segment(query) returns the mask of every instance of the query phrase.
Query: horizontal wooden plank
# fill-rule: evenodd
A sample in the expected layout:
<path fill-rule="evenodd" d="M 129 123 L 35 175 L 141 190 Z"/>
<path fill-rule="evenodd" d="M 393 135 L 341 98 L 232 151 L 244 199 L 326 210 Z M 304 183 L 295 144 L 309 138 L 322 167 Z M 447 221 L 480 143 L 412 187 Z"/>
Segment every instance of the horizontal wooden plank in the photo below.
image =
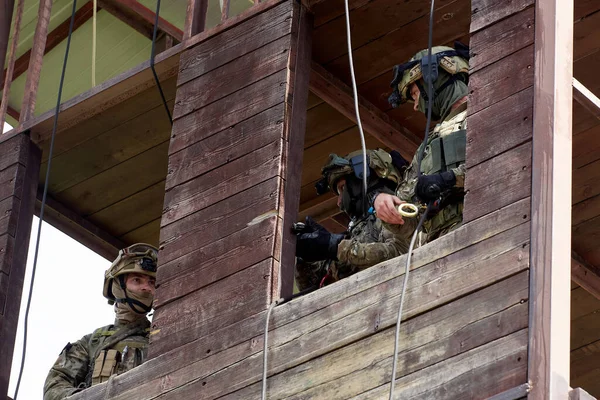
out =
<path fill-rule="evenodd" d="M 162 391 L 166 392 L 193 379 L 187 373 L 192 374 L 197 367 L 196 376 L 225 368 L 251 354 L 261 351 L 265 311 L 242 321 L 237 322 L 228 328 L 212 332 L 203 337 L 199 336 L 197 340 L 146 362 L 144 367 L 136 369 L 130 373 L 116 377 L 112 383 L 116 393 L 121 393 L 116 398 L 129 399 L 142 398 L 146 399 Z M 354 299 L 355 295 L 388 281 L 399 275 L 403 270 L 397 266 L 405 264 L 405 255 L 376 267 L 368 269 L 357 274 L 351 279 L 346 279 L 278 307 L 273 312 L 272 329 L 279 329 L 292 322 L 346 299 Z M 523 221 L 527 222 L 530 208 L 529 198 L 510 205 L 504 209 L 467 224 L 432 243 L 415 250 L 412 268 L 418 268 L 433 262 L 440 258 L 492 237 L 513 227 Z M 102 400 L 105 393 L 100 390 L 106 386 L 100 385 L 86 391 L 98 397 L 87 397 Z M 333 306 L 331 315 L 338 314 Z"/>
<path fill-rule="evenodd" d="M 384 89 L 391 91 L 389 84 L 393 77 L 393 65 L 409 60 L 414 54 L 426 47 L 426 40 L 422 39 L 428 37 L 429 21 L 428 6 L 427 13 L 414 20 L 386 33 L 381 37 L 371 41 L 353 50 L 353 59 L 356 66 L 356 80 L 359 85 L 383 74 L 387 80 Z M 434 14 L 433 44 L 441 44 L 452 43 L 468 32 L 470 20 L 470 2 L 463 0 L 442 2 Z M 344 82 L 351 83 L 348 65 L 348 56 L 345 54 L 327 63 L 326 68 Z M 353 46 L 354 44 L 355 30 L 352 30 Z M 362 28 L 367 23 L 363 23 L 359 26 Z"/>
<path fill-rule="evenodd" d="M 52 165 L 51 179 L 49 187 L 50 193 L 58 193 L 99 174 L 148 150 L 169 140 L 171 128 L 170 122 L 164 112 L 164 105 L 160 105 L 150 110 L 71 149 L 53 158 Z M 45 180 L 47 162 L 42 164 L 40 180 Z M 173 101 L 169 101 L 169 108 L 173 107 Z"/>
<path fill-rule="evenodd" d="M 130 244 L 139 243 L 148 243 L 153 245 L 157 247 L 159 246 L 160 224 L 160 217 L 155 220 L 151 221 L 144 225 L 119 237 L 122 240 L 126 243 Z"/>
<path fill-rule="evenodd" d="M 468 131 L 466 164 L 470 168 L 519 145 L 526 141 L 531 139 L 533 127 L 533 87 L 529 87 L 475 114 L 471 114 L 468 118 Z M 501 136 L 502 140 L 498 140 Z"/>
<path fill-rule="evenodd" d="M 254 17 L 235 27 L 216 35 L 183 53 L 181 57 L 177 84 L 180 85 L 247 53 L 251 52 L 291 32 L 291 22 L 292 2 L 283 2 L 271 9 Z"/>
<path fill-rule="evenodd" d="M 469 65 L 471 74 L 527 46 L 533 44 L 534 38 L 534 8 L 530 7 L 511 16 L 487 28 L 471 35 L 470 45 L 472 50 Z"/>
<path fill-rule="evenodd" d="M 154 307 L 157 308 L 223 278 L 228 276 L 271 256 L 273 251 L 277 217 L 271 217 L 209 244 L 171 262 L 162 264 L 157 272 L 157 279 L 159 285 L 154 298 Z"/>
<path fill-rule="evenodd" d="M 208 104 L 237 91 L 270 75 L 285 68 L 288 62 L 290 43 L 290 36 L 285 36 L 203 75 L 188 82 L 179 87 L 177 91 L 177 97 L 172 118 L 176 119 L 201 108 Z"/>
<path fill-rule="evenodd" d="M 582 316 L 571 321 L 571 334 L 570 343 L 571 350 L 575 350 L 588 345 L 600 339 L 600 335 L 599 331 L 600 327 L 600 313 L 596 312 L 592 312 L 592 313 Z"/>
<path fill-rule="evenodd" d="M 597 361 L 600 354 L 600 340 L 599 340 L 571 352 L 571 384 L 575 386 L 579 386 L 578 379 L 584 376 L 595 369 L 598 369 L 598 365 Z"/>
<path fill-rule="evenodd" d="M 402 275 L 346 300 L 340 304 L 327 307 L 272 331 L 270 337 L 270 373 L 280 372 L 372 334 L 374 329 L 384 329 L 393 325 L 397 312 L 397 303 L 401 287 Z M 527 268 L 529 247 L 525 244 L 529 239 L 529 224 L 522 225 L 473 247 L 445 258 L 443 271 L 434 263 L 415 270 L 411 276 L 411 285 L 407 291 L 404 318 L 410 318 L 446 303 L 458 297 Z M 194 367 L 190 368 L 191 382 L 174 390 L 169 394 L 182 398 L 191 398 L 194 394 L 208 400 L 214 399 L 260 380 L 261 376 L 262 354 L 258 353 L 248 357 L 224 370 L 205 375 L 206 371 L 194 372 Z M 273 313 L 272 317 L 275 322 L 281 313 Z M 458 276 L 470 276 L 469 280 L 461 280 Z M 402 270 L 397 263 L 396 270 Z M 472 253 L 480 253 L 477 257 Z"/>
<path fill-rule="evenodd" d="M 240 101 L 240 93 L 234 93 L 195 112 L 187 115 L 174 122 L 169 153 L 172 154 L 202 139 L 236 124 L 276 105 L 284 101 L 285 89 L 287 78 L 287 70 L 283 70 L 251 85 L 244 89 L 243 94 L 246 101 Z M 225 114 L 222 110 L 227 110 Z"/>
<path fill-rule="evenodd" d="M 26 165 L 28 152 L 28 144 L 29 138 L 25 135 L 19 135 L 9 138 L 2 146 L 3 150 L 2 155 L 0 158 L 0 171 L 10 167 L 17 163 L 21 163 L 22 165 Z"/>
<path fill-rule="evenodd" d="M 474 33 L 499 21 L 504 18 L 508 17 L 521 11 L 534 4 L 534 0 L 520 0 L 507 2 L 503 1 L 489 0 L 472 0 L 472 11 L 470 32 Z"/>
<path fill-rule="evenodd" d="M 283 125 L 284 107 L 282 103 L 237 124 L 228 129 L 206 138 L 180 151 L 169 156 L 169 165 L 166 188 L 170 189 L 193 178 L 262 147 L 274 141 L 283 136 Z"/>
<path fill-rule="evenodd" d="M 472 168 L 467 172 L 465 180 L 465 205 L 463 215 L 463 223 L 468 222 L 501 208 L 511 203 L 530 196 L 531 188 L 532 143 L 528 142 Z"/>
<path fill-rule="evenodd" d="M 128 197 L 90 215 L 87 219 L 92 222 L 100 226 L 110 227 L 111 232 L 116 236 L 121 236 L 142 226 L 149 222 L 160 218 L 162 214 L 165 189 L 165 181 L 163 180 L 155 184 Z"/>
<path fill-rule="evenodd" d="M 20 206 L 20 200 L 14 196 L 10 196 L 0 201 L 0 235 L 7 234 L 15 238 L 15 236 L 19 214 Z"/>
<path fill-rule="evenodd" d="M 394 1 L 390 0 L 369 1 L 363 6 L 354 10 L 351 14 L 351 21 L 369 21 L 360 25 L 360 29 L 353 29 L 352 34 L 352 42 L 353 48 L 358 48 L 425 15 L 428 15 L 429 7 L 424 7 L 422 2 L 418 0 L 407 0 L 402 3 L 402 7 L 398 7 Z M 313 60 L 323 65 L 347 53 L 347 44 L 345 35 L 340 33 L 345 32 L 345 18 L 340 17 L 315 29 L 313 35 L 313 43 L 319 43 L 313 47 Z M 435 13 L 439 13 L 443 6 L 456 0 L 450 0 L 445 2 L 436 2 L 435 7 Z M 396 62 L 403 62 L 406 60 L 397 60 Z"/>
<path fill-rule="evenodd" d="M 55 141 L 53 155 L 57 157 L 64 152 L 104 133 L 113 130 L 119 130 L 119 127 L 131 120 L 135 119 L 148 111 L 156 108 L 160 109 L 157 116 L 158 118 L 167 119 L 163 109 L 162 101 L 155 86 L 152 86 L 147 89 L 124 101 L 82 121 L 71 127 L 60 131 L 59 139 Z M 175 95 L 176 84 L 174 76 L 161 83 L 162 88 L 166 99 L 172 106 Z M 49 146 L 49 137 L 47 139 L 38 143 L 41 148 L 45 150 L 42 155 L 42 162 L 47 162 Z M 127 136 L 132 132 L 120 133 Z"/>
<path fill-rule="evenodd" d="M 416 399 L 429 398 L 434 399 L 487 398 L 524 383 L 527 379 L 527 344 L 528 340 L 527 329 L 525 329 L 487 344 L 418 372 L 401 378 L 396 381 L 397 392 L 404 399 Z M 389 392 L 389 387 L 384 386 L 352 398 L 353 400 L 381 398 Z"/>
<path fill-rule="evenodd" d="M 168 262 L 182 256 L 207 244 L 224 237 L 243 228 L 260 216 L 271 212 L 276 213 L 278 206 L 277 194 L 279 193 L 281 181 L 278 176 L 226 199 L 212 206 L 206 208 L 172 224 L 164 225 L 161 230 L 161 250 L 159 260 L 160 264 Z"/>
<path fill-rule="evenodd" d="M 600 215 L 596 215 L 595 217 L 579 224 L 573 227 L 572 232 L 572 236 L 573 250 L 580 254 L 584 254 L 590 251 L 597 250 L 598 248 L 598 241 L 600 238 Z"/>
<path fill-rule="evenodd" d="M 600 124 L 598 124 L 573 137 L 573 169 L 577 169 L 585 166 L 600 159 Z"/>
<path fill-rule="evenodd" d="M 469 83 L 470 92 L 468 113 L 473 114 L 502 100 L 533 85 L 533 60 L 534 50 L 532 44 L 504 58 L 489 66 L 478 71 L 470 76 Z"/>
<path fill-rule="evenodd" d="M 65 204 L 72 205 L 75 210 L 84 216 L 92 214 L 165 179 L 167 171 L 167 162 L 168 142 L 164 142 L 109 169 L 66 190 L 54 194 L 56 199 Z"/>
<path fill-rule="evenodd" d="M 598 25 L 600 22 L 600 14 L 597 12 L 600 8 L 597 4 L 586 11 L 581 10 L 577 10 L 574 17 L 576 21 L 574 25 L 573 50 L 573 60 L 576 61 L 594 52 L 598 51 L 598 40 L 600 37 L 600 30 L 598 30 Z M 591 11 L 593 12 L 582 19 L 577 20 L 581 13 L 581 11 L 586 12 Z M 579 1 L 576 3 L 584 3 Z M 590 6 L 592 2 L 588 2 Z"/>
<path fill-rule="evenodd" d="M 20 198 L 25 176 L 25 168 L 22 164 L 16 163 L 3 170 L 0 171 L 0 200 L 3 200 L 9 197 L 15 197 Z"/>
<path fill-rule="evenodd" d="M 244 319 L 265 309 L 270 299 L 270 287 L 264 282 L 270 282 L 273 259 L 269 258 L 255 265 L 201 289 L 191 293 L 183 298 L 156 308 L 152 323 L 154 329 L 151 334 L 151 345 L 153 354 L 160 354 L 195 340 L 200 332 L 207 333 L 224 327 L 234 322 Z"/>
<path fill-rule="evenodd" d="M 8 234 L 0 235 L 0 273 L 6 275 L 6 276 L 10 275 L 10 271 L 12 263 L 14 250 L 15 241 L 14 237 Z"/>
<path fill-rule="evenodd" d="M 528 275 L 525 271 L 506 280 L 409 320 L 401 325 L 398 354 L 398 377 L 407 375 L 527 327 L 528 303 Z M 374 335 L 271 377 L 268 381 L 268 399 L 320 399 L 325 400 L 346 399 L 389 382 L 394 348 L 395 327 L 380 332 L 376 326 Z M 223 399 L 248 399 L 260 397 L 261 384 L 257 383 L 224 397 Z"/>
<path fill-rule="evenodd" d="M 167 190 L 165 194 L 162 222 L 163 227 L 200 210 L 278 175 L 281 161 L 283 140 L 277 140 L 257 150 L 187 182 Z"/>
<path fill-rule="evenodd" d="M 306 129 L 304 141 L 304 147 L 308 148 L 337 134 L 346 130 L 355 125 L 352 121 L 344 116 L 330 105 L 323 102 L 312 108 L 308 109 L 307 114 Z"/>
<path fill-rule="evenodd" d="M 578 225 L 595 217 L 600 214 L 600 195 L 596 195 L 581 202 L 574 204 L 572 208 L 572 225 L 574 226 Z"/>
<path fill-rule="evenodd" d="M 572 201 L 574 205 L 594 196 L 600 194 L 600 159 L 576 170 L 573 174 L 573 188 Z"/>

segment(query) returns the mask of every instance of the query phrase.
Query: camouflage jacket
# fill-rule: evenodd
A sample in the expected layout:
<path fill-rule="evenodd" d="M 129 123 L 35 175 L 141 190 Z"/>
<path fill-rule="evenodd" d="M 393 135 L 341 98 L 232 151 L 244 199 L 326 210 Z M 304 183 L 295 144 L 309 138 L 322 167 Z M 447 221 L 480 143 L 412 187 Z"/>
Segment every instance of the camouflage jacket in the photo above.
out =
<path fill-rule="evenodd" d="M 145 318 L 137 322 L 126 324 L 116 321 L 114 325 L 110 325 L 97 329 L 92 333 L 73 343 L 67 344 L 50 370 L 44 385 L 44 400 L 56 400 L 63 399 L 88 387 L 107 380 L 112 375 L 117 375 L 127 371 L 143 363 L 146 360 L 150 322 Z"/>
<path fill-rule="evenodd" d="M 432 240 L 459 226 L 462 219 L 462 214 L 464 193 L 463 191 L 466 168 L 464 160 L 451 169 L 456 178 L 456 185 L 451 191 L 451 199 L 437 213 L 424 224 L 424 229 L 427 234 L 426 242 Z M 455 110 L 443 121 L 435 126 L 428 138 L 428 142 L 425 148 L 421 169 L 426 173 L 428 155 L 432 154 L 432 142 L 438 138 L 443 138 L 458 131 L 466 130 L 466 102 Z M 396 190 L 396 195 L 403 201 L 419 204 L 418 200 L 415 195 L 415 191 L 418 178 L 418 155 L 422 144 L 415 154 L 409 166 L 405 172 L 404 178 Z M 418 218 L 404 218 L 404 225 L 384 224 L 386 228 L 392 232 L 402 240 L 410 239 L 418 222 Z M 461 145 L 466 147 L 466 138 Z"/>
<path fill-rule="evenodd" d="M 324 276 L 329 272 L 330 281 L 335 281 L 341 279 L 386 260 L 396 257 L 407 252 L 409 242 L 399 238 L 383 227 L 382 222 L 371 214 L 367 219 L 358 223 L 351 231 L 350 238 L 342 240 L 339 244 L 337 254 L 338 261 L 325 261 L 309 263 L 298 261 L 296 272 L 297 283 L 299 290 L 304 290 L 319 284 Z"/>

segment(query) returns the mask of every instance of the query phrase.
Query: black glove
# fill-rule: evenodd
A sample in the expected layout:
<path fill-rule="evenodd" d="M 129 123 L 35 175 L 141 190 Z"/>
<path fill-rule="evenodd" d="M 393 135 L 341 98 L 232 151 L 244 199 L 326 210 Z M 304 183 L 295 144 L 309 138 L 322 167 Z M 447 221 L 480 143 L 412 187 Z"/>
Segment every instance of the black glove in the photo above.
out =
<path fill-rule="evenodd" d="M 434 201 L 440 197 L 441 193 L 453 187 L 456 182 L 456 177 L 452 171 L 445 171 L 441 173 L 430 175 L 423 175 L 419 177 L 416 187 L 416 195 L 424 202 Z"/>
<path fill-rule="evenodd" d="M 329 259 L 333 260 L 337 260 L 337 249 L 340 242 L 344 239 L 345 235 L 343 234 L 332 234 L 321 227 L 322 229 L 307 233 L 297 235 L 296 256 L 308 262 L 320 261 Z"/>

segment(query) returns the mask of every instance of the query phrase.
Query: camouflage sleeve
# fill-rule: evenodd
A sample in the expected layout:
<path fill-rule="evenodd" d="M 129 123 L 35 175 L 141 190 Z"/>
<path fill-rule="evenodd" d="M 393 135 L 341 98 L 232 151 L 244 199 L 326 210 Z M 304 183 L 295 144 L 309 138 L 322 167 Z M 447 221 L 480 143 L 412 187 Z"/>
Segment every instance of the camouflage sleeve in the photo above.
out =
<path fill-rule="evenodd" d="M 456 178 L 456 182 L 455 186 L 463 188 L 464 186 L 465 175 L 466 171 L 466 167 L 465 163 L 461 163 L 457 168 L 453 168 L 452 171 L 454 174 Z"/>
<path fill-rule="evenodd" d="M 418 224 L 420 213 L 419 216 L 412 218 L 403 218 L 405 224 L 393 224 L 383 223 L 384 228 L 388 231 L 394 236 L 396 240 L 408 243 L 410 243 L 411 238 Z M 407 244 L 405 253 L 408 249 L 408 244 Z"/>
<path fill-rule="evenodd" d="M 350 265 L 356 270 L 362 270 L 405 253 L 408 249 L 408 241 L 405 240 L 393 234 L 384 228 L 382 229 L 379 242 L 367 243 L 361 243 L 356 239 L 350 239 L 342 240 L 338 247 L 337 257 L 340 262 Z"/>
<path fill-rule="evenodd" d="M 80 384 L 84 383 L 88 372 L 89 364 L 89 354 L 87 348 L 88 336 L 72 344 L 67 344 L 60 354 L 57 360 L 50 370 L 46 379 L 44 386 L 44 400 L 61 400 L 81 390 Z"/>

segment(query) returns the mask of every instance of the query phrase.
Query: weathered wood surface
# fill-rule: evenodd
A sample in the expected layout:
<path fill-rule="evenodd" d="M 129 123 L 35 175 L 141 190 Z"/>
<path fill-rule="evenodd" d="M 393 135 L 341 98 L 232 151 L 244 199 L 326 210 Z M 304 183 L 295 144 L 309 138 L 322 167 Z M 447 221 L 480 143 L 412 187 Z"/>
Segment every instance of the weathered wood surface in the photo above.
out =
<path fill-rule="evenodd" d="M 270 336 L 271 374 L 276 373 L 372 334 L 375 326 L 382 330 L 393 325 L 397 303 L 391 299 L 399 295 L 405 257 L 402 256 L 308 295 L 276 308 L 273 313 L 271 324 L 273 331 Z M 448 302 L 477 288 L 517 273 L 527 268 L 527 253 L 529 201 L 524 199 L 505 208 L 465 225 L 432 243 L 416 250 L 413 259 L 414 272 L 411 279 L 405 315 L 407 319 Z M 210 375 L 247 356 L 243 364 L 235 366 L 238 385 L 230 387 L 230 392 L 259 380 L 265 311 L 218 331 L 209 332 L 203 337 L 194 334 L 198 339 L 149 361 L 143 367 L 114 379 L 112 393 L 120 393 L 113 398 L 153 398 L 162 393 L 177 397 L 190 390 L 197 397 L 199 393 L 217 393 L 217 387 L 223 387 L 216 378 L 230 372 L 224 370 L 216 375 Z M 90 399 L 104 396 L 105 384 L 88 391 Z M 360 302 L 362 298 L 370 298 L 369 306 Z M 461 280 L 458 276 L 472 276 L 473 280 Z M 357 326 L 354 334 L 347 326 Z M 188 382 L 194 383 L 174 390 Z M 338 330 L 341 334 L 326 334 Z M 440 260 L 448 255 L 451 260 Z M 349 325 L 350 319 L 358 322 Z M 512 251 L 505 251 L 516 244 Z"/>
<path fill-rule="evenodd" d="M 533 44 L 534 36 L 534 8 L 530 7 L 525 10 L 511 16 L 485 29 L 473 34 L 470 41 L 471 53 L 469 64 L 471 74 L 483 68 L 496 62 L 520 49 Z"/>
<path fill-rule="evenodd" d="M 468 117 L 468 133 L 466 165 L 471 168 L 519 145 L 531 139 L 533 124 L 533 88 L 530 87 L 507 98 L 496 104 Z"/>
<path fill-rule="evenodd" d="M 204 30 L 206 22 L 206 17 L 208 6 L 208 0 L 188 0 L 186 10 L 183 33 L 183 40 L 186 40 Z"/>
<path fill-rule="evenodd" d="M 197 142 L 182 150 L 170 155 L 166 186 L 167 190 L 177 185 L 184 183 L 193 178 L 241 157 L 283 137 L 283 122 L 281 118 L 283 114 L 283 104 L 278 104 L 225 130 Z"/>
<path fill-rule="evenodd" d="M 399 389 L 404 387 L 402 398 L 409 398 L 419 399 L 423 398 L 440 399 L 475 398 L 487 398 L 525 382 L 527 378 L 527 330 L 524 329 L 511 335 L 494 341 L 461 355 L 449 359 L 417 373 L 403 377 L 397 380 L 396 385 Z M 384 386 L 355 397 L 352 399 L 375 399 L 387 395 L 388 386 Z"/>
<path fill-rule="evenodd" d="M 261 184 L 246 190 L 191 215 L 177 222 L 161 228 L 161 264 L 165 264 L 203 246 L 246 227 L 258 216 L 269 214 L 275 214 L 278 206 L 278 201 L 277 197 L 280 190 L 280 177 L 274 177 Z"/>
<path fill-rule="evenodd" d="M 286 1 L 268 10 L 241 24 L 223 32 L 196 46 L 182 54 L 178 76 L 178 86 L 243 55 L 259 48 L 291 32 L 290 18 L 292 10 L 292 2 Z"/>
<path fill-rule="evenodd" d="M 243 94 L 248 101 L 240 101 L 240 93 L 234 93 L 206 106 L 198 111 L 186 115 L 178 119 L 178 123 L 173 126 L 169 153 L 174 153 L 214 133 L 230 127 L 238 123 L 282 102 L 284 98 L 284 90 L 279 90 L 286 85 L 287 71 L 283 70 L 244 88 Z M 228 110 L 224 115 L 223 110 Z"/>
<path fill-rule="evenodd" d="M 398 378 L 413 373 L 527 327 L 528 275 L 525 271 L 506 280 L 409 320 L 400 326 Z M 268 398 L 275 399 L 347 399 L 389 382 L 394 345 L 395 327 L 380 331 L 376 325 L 373 329 L 373 335 L 281 373 L 270 377 L 268 383 Z M 258 398 L 262 384 L 255 384 L 224 397 L 226 399 L 245 399 Z M 402 396 L 403 392 L 400 387 L 397 393 Z"/>
<path fill-rule="evenodd" d="M 465 206 L 463 216 L 463 222 L 469 222 L 488 213 L 529 196 L 531 192 L 531 162 L 532 146 L 531 142 L 527 142 L 494 158 L 471 168 L 466 176 L 465 187 L 466 192 L 465 199 Z"/>
<path fill-rule="evenodd" d="M 0 396 L 6 397 L 11 369 L 21 299 L 25 274 L 26 263 L 37 188 L 41 152 L 30 140 L 28 136 L 22 134 L 16 136 L 9 141 L 0 144 L 0 154 L 13 154 L 4 161 L 3 169 L 0 174 L 10 171 L 11 180 L 0 185 L 1 189 L 1 197 L 4 211 L 0 231 Z M 13 161 L 12 165 L 8 164 L 8 159 Z M 16 153 L 18 158 L 12 158 Z"/>
<path fill-rule="evenodd" d="M 473 114 L 533 85 L 533 46 L 528 46 L 471 75 L 469 81 L 470 93 L 468 114 Z"/>
<path fill-rule="evenodd" d="M 600 159 L 600 123 L 578 134 L 573 133 L 573 169 L 577 169 L 585 166 Z"/>
<path fill-rule="evenodd" d="M 494 24 L 503 19 L 519 12 L 534 4 L 534 0 L 520 0 L 507 2 L 503 1 L 489 0 L 472 0 L 472 7 L 471 25 L 470 30 L 472 34 L 482 29 Z"/>

